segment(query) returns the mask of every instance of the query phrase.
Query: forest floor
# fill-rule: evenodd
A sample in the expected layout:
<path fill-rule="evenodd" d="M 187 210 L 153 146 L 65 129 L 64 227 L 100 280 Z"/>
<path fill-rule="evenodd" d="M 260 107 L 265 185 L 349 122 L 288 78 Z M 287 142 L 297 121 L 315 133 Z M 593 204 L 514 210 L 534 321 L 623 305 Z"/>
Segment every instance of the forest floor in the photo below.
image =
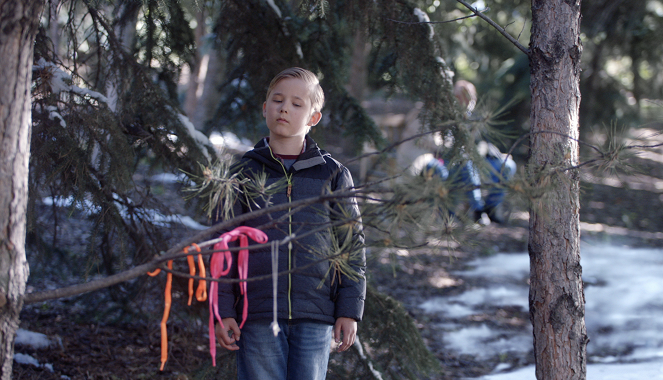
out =
<path fill-rule="evenodd" d="M 205 337 L 207 308 L 201 305 L 187 308 L 183 293 L 176 293 L 169 322 L 170 354 L 164 371 L 159 373 L 160 351 L 161 290 L 154 288 L 140 292 L 136 308 L 147 317 L 108 323 L 109 317 L 82 315 L 75 305 L 65 300 L 26 306 L 20 316 L 22 329 L 45 334 L 56 343 L 46 350 L 17 345 L 15 352 L 31 355 L 43 366 L 14 363 L 13 379 L 203 379 L 220 378 L 223 371 L 233 371 L 223 364 L 230 362 L 221 349 L 217 354 L 218 369 L 210 368 L 208 343 Z M 474 244 L 452 249 L 423 249 L 397 253 L 379 252 L 372 255 L 369 264 L 369 280 L 376 288 L 400 301 L 413 317 L 427 346 L 441 362 L 444 372 L 439 379 L 457 379 L 485 375 L 499 362 L 510 362 L 515 368 L 533 363 L 533 357 L 505 357 L 483 360 L 450 352 L 436 336 L 435 325 L 445 322 L 434 315 L 424 313 L 418 306 L 431 297 L 456 295 L 474 285 L 453 275 L 471 259 L 500 252 L 526 252 L 528 237 L 528 212 L 512 205 L 507 223 L 477 226 Z M 645 153 L 633 159 L 642 174 L 611 176 L 593 176 L 584 172 L 581 178 L 581 240 L 597 241 L 634 247 L 663 247 L 663 149 L 658 148 L 657 153 Z M 478 321 L 513 329 L 525 329 L 529 322 L 528 312 L 519 308 L 504 308 L 496 310 L 489 309 L 466 318 L 468 324 Z M 184 289 L 184 283 L 175 286 Z"/>

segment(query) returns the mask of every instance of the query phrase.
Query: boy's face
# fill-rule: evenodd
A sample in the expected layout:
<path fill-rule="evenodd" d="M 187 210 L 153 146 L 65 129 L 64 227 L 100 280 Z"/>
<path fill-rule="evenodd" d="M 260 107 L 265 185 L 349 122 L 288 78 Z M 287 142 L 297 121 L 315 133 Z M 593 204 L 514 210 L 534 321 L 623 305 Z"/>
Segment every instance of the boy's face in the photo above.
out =
<path fill-rule="evenodd" d="M 309 86 L 303 80 L 296 78 L 284 78 L 276 84 L 263 106 L 263 115 L 266 119 L 266 124 L 270 131 L 270 138 L 285 138 L 300 137 L 303 139 L 310 128 L 318 123 L 322 115 L 319 111 L 314 112 L 311 103 Z"/>

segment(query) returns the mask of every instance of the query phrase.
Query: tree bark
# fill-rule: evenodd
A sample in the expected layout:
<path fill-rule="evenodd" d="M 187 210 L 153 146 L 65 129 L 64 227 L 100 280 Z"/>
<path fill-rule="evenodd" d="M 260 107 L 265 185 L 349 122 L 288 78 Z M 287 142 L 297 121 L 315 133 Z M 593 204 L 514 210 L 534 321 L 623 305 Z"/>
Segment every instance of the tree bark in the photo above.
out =
<path fill-rule="evenodd" d="M 528 171 L 529 179 L 536 184 L 550 186 L 552 190 L 530 209 L 529 236 L 530 274 L 530 316 L 533 326 L 536 373 L 537 380 L 573 380 L 586 378 L 586 346 L 588 342 L 584 319 L 584 297 L 579 242 L 579 175 L 576 169 L 568 170 L 578 164 L 578 145 L 580 92 L 579 88 L 580 60 L 582 49 L 580 38 L 580 0 L 532 0 L 532 34 L 530 45 L 531 91 L 532 96 L 530 152 Z"/>
<path fill-rule="evenodd" d="M 39 0 L 0 0 L 0 56 L 3 62 L 0 66 L 0 315 L 0 341 L 1 379 L 10 379 L 12 372 L 14 336 L 19 324 L 19 314 L 22 307 L 26 284 L 29 272 L 25 251 L 26 213 L 28 190 L 28 171 L 31 125 L 31 106 L 30 92 L 32 73 L 33 47 L 43 3 Z"/>

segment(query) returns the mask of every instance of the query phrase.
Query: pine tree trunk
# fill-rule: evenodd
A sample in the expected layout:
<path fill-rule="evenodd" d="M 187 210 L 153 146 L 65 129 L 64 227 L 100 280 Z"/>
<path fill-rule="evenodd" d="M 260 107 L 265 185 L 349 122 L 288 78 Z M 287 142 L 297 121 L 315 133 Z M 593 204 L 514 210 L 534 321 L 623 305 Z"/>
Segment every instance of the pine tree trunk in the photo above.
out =
<path fill-rule="evenodd" d="M 574 380 L 586 378 L 586 346 L 588 342 L 584 319 L 584 299 L 579 242 L 579 174 L 577 170 L 562 170 L 578 164 L 578 136 L 579 126 L 578 121 L 580 98 L 579 81 L 582 46 L 579 39 L 580 15 L 580 0 L 532 0 L 532 35 L 530 45 L 531 89 L 532 95 L 530 153 L 528 174 L 533 182 L 553 186 L 546 199 L 531 209 L 529 227 L 530 283 L 530 316 L 533 326 L 536 375 L 538 380 Z M 551 176 L 539 176 L 544 170 L 558 173 Z"/>
<path fill-rule="evenodd" d="M 33 47 L 40 15 L 43 4 L 41 0 L 0 0 L 0 56 L 2 60 L 0 67 L 0 316 L 0 340 L 1 380 L 10 379 L 12 374 L 14 336 L 19 324 L 19 314 L 22 307 L 25 287 L 29 272 L 25 251 L 25 240 L 26 212 L 28 192 L 28 167 L 31 129 L 30 88 L 32 75 Z"/>

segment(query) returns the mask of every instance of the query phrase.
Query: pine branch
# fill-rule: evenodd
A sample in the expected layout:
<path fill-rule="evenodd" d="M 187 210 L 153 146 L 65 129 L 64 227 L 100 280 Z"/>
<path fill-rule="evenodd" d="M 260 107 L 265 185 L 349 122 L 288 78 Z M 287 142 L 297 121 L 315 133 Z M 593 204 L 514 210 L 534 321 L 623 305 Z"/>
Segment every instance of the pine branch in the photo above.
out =
<path fill-rule="evenodd" d="M 544 131 L 531 132 L 525 133 L 513 143 L 506 156 L 512 155 L 514 149 L 530 136 L 540 134 L 550 134 L 557 135 L 576 142 L 581 145 L 585 146 L 595 151 L 600 156 L 597 158 L 591 159 L 572 166 L 556 169 L 557 172 L 562 172 L 576 169 L 598 163 L 598 166 L 603 168 L 602 172 L 613 166 L 612 163 L 618 162 L 620 157 L 620 152 L 628 150 L 639 150 L 657 148 L 663 146 L 663 143 L 651 145 L 635 145 L 615 144 L 616 146 L 606 151 L 597 146 L 565 134 L 556 131 L 542 130 Z"/>

